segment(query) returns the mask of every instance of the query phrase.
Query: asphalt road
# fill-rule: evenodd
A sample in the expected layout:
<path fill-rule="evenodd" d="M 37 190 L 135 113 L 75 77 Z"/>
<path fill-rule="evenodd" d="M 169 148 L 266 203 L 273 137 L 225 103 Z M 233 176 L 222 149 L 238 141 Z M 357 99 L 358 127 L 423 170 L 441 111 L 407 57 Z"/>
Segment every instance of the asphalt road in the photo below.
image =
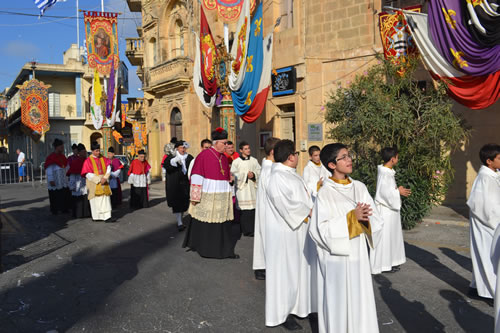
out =
<path fill-rule="evenodd" d="M 34 189 L 28 184 L 0 185 L 0 216 L 3 222 L 2 237 L 2 259 L 5 272 L 0 274 L 0 332 L 113 332 L 286 332 L 281 328 L 265 328 L 264 320 L 265 282 L 254 280 L 251 268 L 253 239 L 244 237 L 237 243 L 236 252 L 242 257 L 237 260 L 213 260 L 200 258 L 197 254 L 181 248 L 184 233 L 177 232 L 175 219 L 164 201 L 163 185 L 159 182 L 151 187 L 151 208 L 130 212 L 126 201 L 120 210 L 114 213 L 120 220 L 114 224 L 94 223 L 89 219 L 68 220 L 68 216 L 60 215 L 53 218 L 49 213 L 46 188 L 37 185 Z M 469 232 L 467 227 L 452 224 L 442 225 L 427 223 L 405 233 L 407 262 L 399 273 L 374 276 L 373 284 L 376 297 L 380 332 L 493 332 L 493 308 L 481 300 L 468 298 L 467 292 L 471 274 L 471 264 L 468 243 Z M 300 322 L 304 328 L 303 332 L 314 332 L 307 319 Z"/>

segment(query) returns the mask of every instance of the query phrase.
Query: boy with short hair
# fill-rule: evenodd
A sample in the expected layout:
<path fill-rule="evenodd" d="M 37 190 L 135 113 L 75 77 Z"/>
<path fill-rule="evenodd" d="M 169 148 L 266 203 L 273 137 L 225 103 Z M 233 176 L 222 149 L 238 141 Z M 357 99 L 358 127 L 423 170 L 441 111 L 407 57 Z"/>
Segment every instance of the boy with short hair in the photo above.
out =
<path fill-rule="evenodd" d="M 231 173 L 234 177 L 235 181 L 236 201 L 236 207 L 240 213 L 240 222 L 243 235 L 253 237 L 255 228 L 255 213 L 256 201 L 257 183 L 260 175 L 261 167 L 258 162 L 254 157 L 250 156 L 251 152 L 249 142 L 243 141 L 239 144 L 240 156 L 234 160 L 231 166 Z"/>
<path fill-rule="evenodd" d="M 370 259 L 372 270 L 372 274 L 379 274 L 386 271 L 393 272 L 399 271 L 400 265 L 406 262 L 400 212 L 401 206 L 401 196 L 408 197 L 412 191 L 401 186 L 397 186 L 395 178 L 395 172 L 393 168 L 399 161 L 398 151 L 396 147 L 386 147 L 381 150 L 381 154 L 384 164 L 378 165 L 377 184 L 375 203 L 377 208 L 384 223 L 381 235 L 381 241 L 371 254 Z"/>
<path fill-rule="evenodd" d="M 304 168 L 303 175 L 304 180 L 309 190 L 313 197 L 313 201 L 316 196 L 319 189 L 327 178 L 331 176 L 331 174 L 322 164 L 320 158 L 320 147 L 314 145 L 309 148 L 308 152 L 310 157 L 310 161 L 309 161 Z"/>
<path fill-rule="evenodd" d="M 266 266 L 265 255 L 265 224 L 270 223 L 271 217 L 268 206 L 268 199 L 266 193 L 266 191 L 270 176 L 273 163 L 275 162 L 274 157 L 274 146 L 281 140 L 274 137 L 270 137 L 265 141 L 264 149 L 266 156 L 262 161 L 261 173 L 258 182 L 255 215 L 256 213 L 255 222 L 254 249 L 253 252 L 253 267 L 256 280 L 265 280 L 265 270 Z"/>
<path fill-rule="evenodd" d="M 349 177 L 352 172 L 352 158 L 346 146 L 340 143 L 326 145 L 321 151 L 320 156 L 323 165 L 332 173 L 332 177 L 327 178 L 318 193 L 313 210 L 309 232 L 316 245 L 318 260 L 317 280 L 318 284 L 318 327 L 320 333 L 330 332 L 341 333 L 353 332 L 362 333 L 378 333 L 377 317 L 368 252 L 368 247 L 377 244 L 382 226 L 373 200 L 364 184 Z"/>
<path fill-rule="evenodd" d="M 473 278 L 470 285 L 470 293 L 482 297 L 491 299 L 495 294 L 497 275 L 494 270 L 492 262 L 498 262 L 498 258 L 491 258 L 490 253 L 493 241 L 493 234 L 500 221 L 500 177 L 495 171 L 500 168 L 500 146 L 496 144 L 487 144 L 481 148 L 479 154 L 482 165 L 474 182 L 471 191 L 467 204 L 470 209 L 470 242 L 471 256 L 473 267 Z"/>

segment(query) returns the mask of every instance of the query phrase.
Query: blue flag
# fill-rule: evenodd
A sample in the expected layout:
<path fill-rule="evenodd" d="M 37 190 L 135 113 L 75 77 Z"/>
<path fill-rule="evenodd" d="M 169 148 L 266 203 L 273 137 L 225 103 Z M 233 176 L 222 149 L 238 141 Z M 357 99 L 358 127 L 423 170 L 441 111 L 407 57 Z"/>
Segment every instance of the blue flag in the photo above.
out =
<path fill-rule="evenodd" d="M 258 91 L 263 67 L 263 18 L 262 1 L 257 8 L 253 17 L 250 30 L 250 35 L 248 43 L 248 47 L 246 69 L 244 80 L 239 90 L 231 92 L 235 113 L 241 116 L 246 113 L 252 104 Z"/>
<path fill-rule="evenodd" d="M 35 5 L 40 9 L 40 16 L 43 16 L 44 12 L 49 8 L 56 4 L 59 1 L 57 0 L 34 0 Z"/>

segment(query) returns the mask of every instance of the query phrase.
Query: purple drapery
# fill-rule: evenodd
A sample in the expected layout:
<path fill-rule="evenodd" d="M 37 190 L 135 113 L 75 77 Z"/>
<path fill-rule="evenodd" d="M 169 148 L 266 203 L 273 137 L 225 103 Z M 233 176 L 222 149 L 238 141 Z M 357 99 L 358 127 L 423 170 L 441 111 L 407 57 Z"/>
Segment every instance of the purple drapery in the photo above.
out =
<path fill-rule="evenodd" d="M 491 74 L 500 70 L 500 45 L 489 48 L 484 47 L 478 44 L 464 25 L 464 9 L 460 0 L 434 0 L 429 2 L 429 30 L 434 44 L 441 54 L 445 58 L 458 69 L 467 74 L 475 76 Z"/>
<path fill-rule="evenodd" d="M 107 93 L 106 112 L 106 118 L 111 118 L 113 106 L 114 99 L 115 81 L 114 58 L 111 65 L 111 70 L 108 85 Z"/>

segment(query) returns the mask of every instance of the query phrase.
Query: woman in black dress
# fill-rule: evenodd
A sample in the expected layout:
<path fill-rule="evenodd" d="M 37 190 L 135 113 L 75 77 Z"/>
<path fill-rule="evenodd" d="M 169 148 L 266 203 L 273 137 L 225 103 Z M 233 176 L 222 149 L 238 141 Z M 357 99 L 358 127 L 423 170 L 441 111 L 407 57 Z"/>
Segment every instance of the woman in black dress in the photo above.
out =
<path fill-rule="evenodd" d="M 182 214 L 188 210 L 190 201 L 190 185 L 188 177 L 188 172 L 189 166 L 193 159 L 192 155 L 188 154 L 186 150 L 190 146 L 184 141 L 180 140 L 175 143 L 175 154 L 168 156 L 163 163 L 163 167 L 166 171 L 166 183 L 167 201 L 168 205 L 176 216 L 178 228 L 179 231 L 183 231 L 185 227 L 182 222 Z"/>

